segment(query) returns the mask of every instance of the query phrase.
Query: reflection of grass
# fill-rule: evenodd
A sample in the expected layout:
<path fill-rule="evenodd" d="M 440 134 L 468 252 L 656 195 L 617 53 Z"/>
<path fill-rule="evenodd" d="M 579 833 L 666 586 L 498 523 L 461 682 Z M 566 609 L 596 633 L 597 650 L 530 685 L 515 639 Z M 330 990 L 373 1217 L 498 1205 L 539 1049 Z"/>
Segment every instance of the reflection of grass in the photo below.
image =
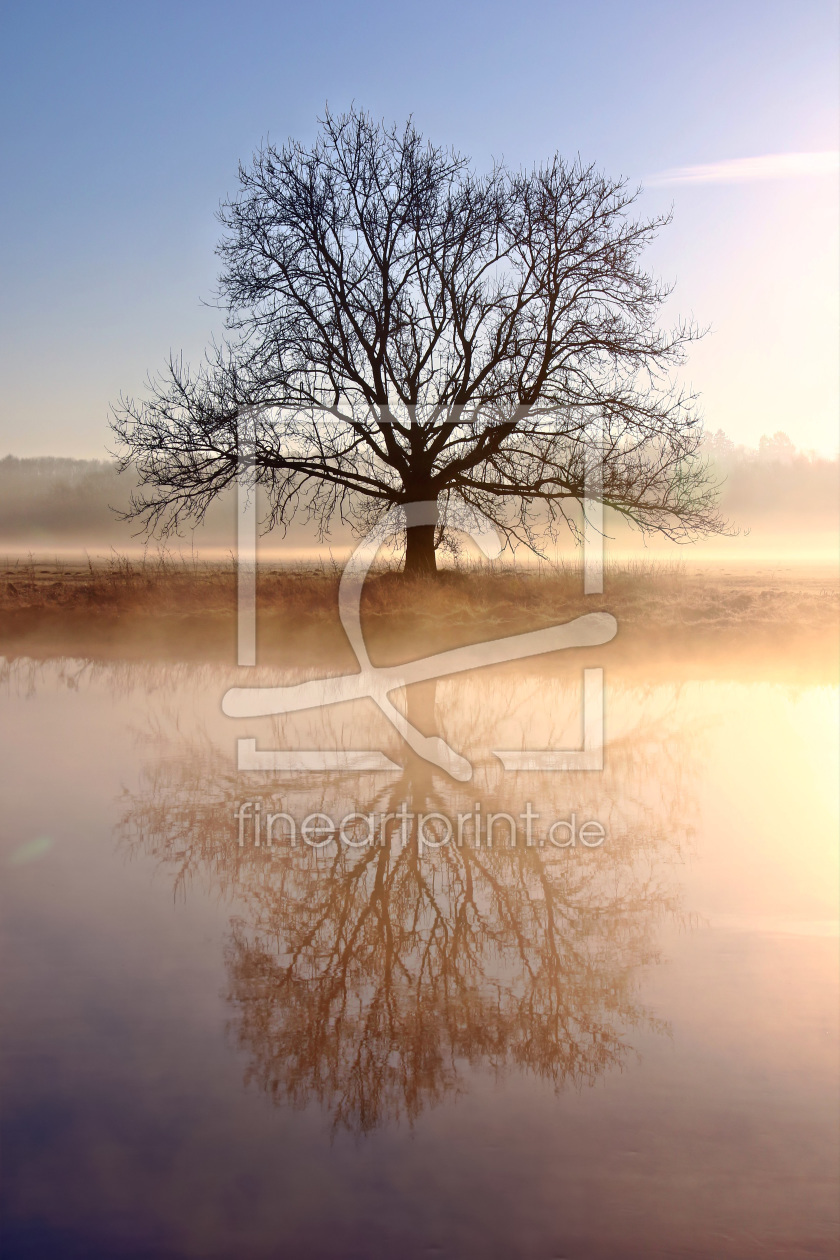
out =
<path fill-rule="evenodd" d="M 399 642 L 420 653 L 499 633 L 518 633 L 603 608 L 616 615 L 625 644 L 636 636 L 672 647 L 698 637 L 729 643 L 757 636 L 782 640 L 804 635 L 829 641 L 838 624 L 838 584 L 825 570 L 703 567 L 634 561 L 606 568 L 603 596 L 583 596 L 580 568 L 573 564 L 532 569 L 466 567 L 444 571 L 435 579 L 409 579 L 386 567 L 372 573 L 364 587 L 362 611 L 371 642 Z M 132 641 L 153 653 L 187 647 L 192 652 L 231 655 L 235 631 L 236 573 L 232 560 L 226 563 L 176 561 L 164 555 L 134 561 L 115 554 L 110 561 L 80 565 L 26 561 L 0 568 L 0 649 L 21 651 L 58 633 L 75 640 L 64 650 L 85 653 L 107 638 L 111 643 Z M 298 654 L 316 640 L 325 646 L 346 647 L 337 616 L 338 566 L 296 567 L 274 564 L 261 567 L 258 579 L 259 626 L 270 651 L 283 639 Z"/>

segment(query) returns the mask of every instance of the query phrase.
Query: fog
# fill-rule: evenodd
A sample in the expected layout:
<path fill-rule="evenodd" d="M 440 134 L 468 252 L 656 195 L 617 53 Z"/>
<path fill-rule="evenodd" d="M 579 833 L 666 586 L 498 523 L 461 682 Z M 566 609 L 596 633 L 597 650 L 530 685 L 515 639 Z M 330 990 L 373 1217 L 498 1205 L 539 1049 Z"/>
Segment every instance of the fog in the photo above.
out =
<path fill-rule="evenodd" d="M 720 432 L 707 440 L 706 452 L 721 482 L 721 509 L 732 531 L 727 537 L 703 540 L 691 555 L 769 559 L 777 555 L 828 560 L 835 552 L 840 517 L 840 466 L 837 461 L 799 450 L 784 432 L 762 439 L 758 449 L 736 446 Z M 147 539 L 136 522 L 122 520 L 137 482 L 131 473 L 119 474 L 113 461 L 60 458 L 18 458 L 10 455 L 0 461 L 0 551 L 8 555 L 102 554 L 115 550 L 129 554 L 160 546 L 160 539 Z M 230 553 L 235 547 L 235 500 L 232 492 L 217 499 L 200 525 L 165 541 L 173 552 Z M 284 537 L 276 530 L 263 543 L 268 550 L 280 549 L 292 556 L 343 554 L 352 541 L 349 530 L 339 523 L 322 544 L 313 525 L 294 524 Z M 660 539 L 646 541 L 608 513 L 606 528 L 616 552 L 633 552 L 646 548 L 656 555 L 687 551 Z M 559 546 L 572 548 L 572 535 Z"/>

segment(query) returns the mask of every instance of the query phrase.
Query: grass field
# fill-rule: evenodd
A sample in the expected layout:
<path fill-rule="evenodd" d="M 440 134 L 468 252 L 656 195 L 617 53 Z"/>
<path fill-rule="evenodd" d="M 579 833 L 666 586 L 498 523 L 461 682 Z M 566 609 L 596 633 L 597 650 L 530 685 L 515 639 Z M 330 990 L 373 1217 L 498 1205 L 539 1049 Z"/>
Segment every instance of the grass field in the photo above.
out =
<path fill-rule="evenodd" d="M 434 580 L 411 580 L 384 568 L 369 576 L 362 595 L 362 616 L 368 643 L 382 658 L 419 655 L 476 640 L 538 628 L 602 609 L 615 614 L 620 632 L 609 650 L 616 661 L 700 660 L 727 654 L 745 668 L 759 649 L 787 661 L 791 669 L 836 674 L 840 595 L 838 573 L 827 567 L 634 563 L 607 565 L 602 596 L 584 596 L 581 571 L 575 564 L 529 571 L 500 567 L 445 570 Z M 160 556 L 135 561 L 116 555 L 109 560 L 76 564 L 31 559 L 0 564 L 0 652 L 6 655 L 62 655 L 131 658 L 235 660 L 236 572 L 233 563 L 184 562 Z M 259 653 L 265 663 L 310 664 L 327 658 L 344 668 L 349 650 L 337 613 L 339 567 L 261 566 L 257 584 Z"/>

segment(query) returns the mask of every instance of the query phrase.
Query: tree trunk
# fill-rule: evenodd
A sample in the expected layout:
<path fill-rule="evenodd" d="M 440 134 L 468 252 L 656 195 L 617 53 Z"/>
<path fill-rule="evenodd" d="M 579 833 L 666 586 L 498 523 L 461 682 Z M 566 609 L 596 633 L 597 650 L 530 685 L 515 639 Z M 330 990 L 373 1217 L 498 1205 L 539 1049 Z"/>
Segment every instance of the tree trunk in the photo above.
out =
<path fill-rule="evenodd" d="M 404 573 L 411 576 L 433 576 L 437 571 L 435 548 L 435 537 L 436 525 L 429 524 L 414 526 L 406 530 L 406 551 Z"/>

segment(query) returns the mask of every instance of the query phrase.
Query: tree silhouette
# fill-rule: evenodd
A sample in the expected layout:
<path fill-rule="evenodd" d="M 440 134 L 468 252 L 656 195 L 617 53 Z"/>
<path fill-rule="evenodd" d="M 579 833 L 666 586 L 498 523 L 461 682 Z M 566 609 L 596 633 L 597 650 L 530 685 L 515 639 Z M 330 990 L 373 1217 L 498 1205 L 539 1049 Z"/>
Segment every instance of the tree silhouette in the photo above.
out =
<path fill-rule="evenodd" d="M 435 506 L 407 523 L 406 571 L 433 572 L 436 548 L 464 508 L 482 510 L 509 541 L 535 547 L 564 520 L 573 527 L 594 459 L 602 462 L 602 501 L 642 528 L 684 538 L 722 528 L 715 509 L 716 491 L 698 451 L 703 433 L 692 396 L 673 387 L 670 374 L 698 330 L 688 322 L 662 332 L 656 319 L 669 290 L 641 269 L 639 257 L 668 217 L 633 218 L 634 191 L 586 165 L 555 157 L 532 171 L 511 171 L 501 164 L 478 176 L 463 156 L 425 142 L 410 120 L 402 129 L 387 127 L 355 109 L 340 117 L 327 113 L 313 147 L 265 145 L 241 171 L 239 195 L 222 206 L 220 298 L 227 313 L 227 338 L 196 372 L 174 357 L 142 401 L 122 398 L 112 418 L 123 468 L 135 466 L 141 483 L 130 512 L 149 529 L 176 530 L 184 520 L 201 520 L 210 502 L 234 481 L 240 459 L 248 462 L 268 499 L 268 525 L 285 525 L 299 512 L 325 532 L 336 515 L 364 531 L 394 504 L 427 503 Z"/>

